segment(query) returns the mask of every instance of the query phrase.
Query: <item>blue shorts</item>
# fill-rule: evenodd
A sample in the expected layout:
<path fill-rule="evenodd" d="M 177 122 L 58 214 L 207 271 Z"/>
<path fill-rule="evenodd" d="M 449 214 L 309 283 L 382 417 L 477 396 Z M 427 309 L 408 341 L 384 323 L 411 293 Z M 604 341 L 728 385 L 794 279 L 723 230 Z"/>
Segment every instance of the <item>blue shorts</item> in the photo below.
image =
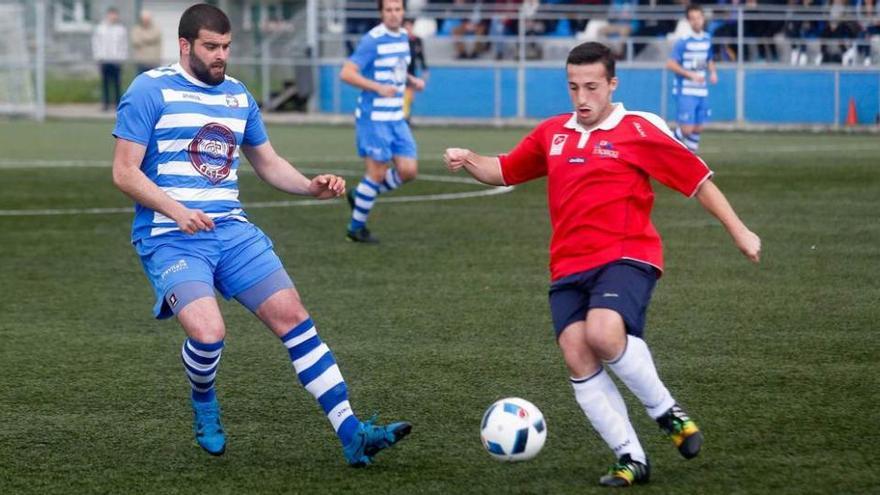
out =
<path fill-rule="evenodd" d="M 359 157 L 368 158 L 381 163 L 389 162 L 394 156 L 398 156 L 415 159 L 417 155 L 417 147 L 409 126 L 405 120 L 387 122 L 381 121 L 376 122 L 359 119 L 355 123 L 356 133 L 356 144 Z"/>
<path fill-rule="evenodd" d="M 628 334 L 639 337 L 643 337 L 647 308 L 658 277 L 658 270 L 651 265 L 631 260 L 619 260 L 593 269 L 564 277 L 552 283 L 549 292 L 549 298 L 552 318 L 557 339 L 563 330 L 573 323 L 585 320 L 588 310 L 594 308 L 605 308 L 614 310 L 622 316 Z"/>
<path fill-rule="evenodd" d="M 677 102 L 677 125 L 701 125 L 705 123 L 711 114 L 711 110 L 709 106 L 708 97 L 704 97 L 688 95 L 679 95 Z"/>
<path fill-rule="evenodd" d="M 214 231 L 201 231 L 191 236 L 179 231 L 139 240 L 135 244 L 135 250 L 140 257 L 144 269 L 153 287 L 156 301 L 153 310 L 154 316 L 159 319 L 170 318 L 173 313 L 165 298 L 167 292 L 180 283 L 194 281 L 204 282 L 216 288 L 225 298 L 229 299 L 250 288 L 283 267 L 270 240 L 259 228 L 250 223 L 230 219 L 215 223 Z"/>

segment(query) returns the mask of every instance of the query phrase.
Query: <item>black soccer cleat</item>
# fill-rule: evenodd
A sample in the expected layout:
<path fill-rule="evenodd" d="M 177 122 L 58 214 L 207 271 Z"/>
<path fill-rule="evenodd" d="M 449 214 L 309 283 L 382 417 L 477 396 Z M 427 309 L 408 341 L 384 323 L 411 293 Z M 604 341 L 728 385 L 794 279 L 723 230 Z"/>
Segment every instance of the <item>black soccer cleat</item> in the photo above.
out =
<path fill-rule="evenodd" d="M 672 407 L 656 420 L 661 429 L 673 442 L 678 449 L 681 455 L 686 459 L 690 459 L 696 457 L 700 451 L 703 441 L 703 436 L 695 422 L 689 418 L 686 412 L 676 403 Z"/>
<path fill-rule="evenodd" d="M 614 487 L 628 487 L 637 484 L 644 484 L 649 482 L 650 476 L 650 465 L 647 461 L 643 463 L 633 460 L 629 454 L 625 454 L 619 458 L 617 462 L 609 468 L 608 473 L 602 476 L 599 480 L 599 484 L 603 486 Z"/>
<path fill-rule="evenodd" d="M 356 243 L 375 244 L 379 243 L 379 239 L 372 235 L 370 231 L 365 227 L 360 229 L 355 231 L 347 231 L 346 235 L 349 240 Z"/>

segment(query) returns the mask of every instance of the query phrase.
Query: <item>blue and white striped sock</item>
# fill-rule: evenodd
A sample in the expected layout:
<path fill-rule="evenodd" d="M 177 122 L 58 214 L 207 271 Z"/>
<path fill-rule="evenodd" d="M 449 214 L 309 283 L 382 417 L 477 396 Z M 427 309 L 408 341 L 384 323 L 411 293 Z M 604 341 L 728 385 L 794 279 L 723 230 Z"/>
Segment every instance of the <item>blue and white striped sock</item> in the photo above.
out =
<path fill-rule="evenodd" d="M 316 398 L 337 434 L 344 447 L 352 440 L 360 422 L 352 411 L 348 398 L 347 387 L 333 356 L 327 345 L 322 342 L 318 335 L 312 319 L 308 318 L 280 338 L 287 349 L 294 368 L 302 385 Z"/>
<path fill-rule="evenodd" d="M 396 189 L 401 186 L 403 182 L 399 174 L 395 168 L 389 167 L 382 182 L 379 186 L 379 190 L 380 194 L 395 190 Z"/>
<path fill-rule="evenodd" d="M 700 137 L 700 133 L 692 133 L 684 137 L 684 143 L 690 151 L 695 153 L 699 150 Z"/>
<path fill-rule="evenodd" d="M 208 344 L 202 343 L 187 337 L 182 346 L 181 355 L 185 370 L 192 389 L 191 399 L 198 402 L 210 402 L 216 398 L 214 386 L 217 370 L 224 345 L 224 341 Z"/>
<path fill-rule="evenodd" d="M 380 192 L 380 185 L 374 182 L 365 176 L 358 185 L 355 190 L 355 205 L 352 211 L 352 215 L 348 230 L 354 232 L 362 229 L 366 225 L 367 219 L 376 199 Z"/>
<path fill-rule="evenodd" d="M 673 130 L 674 137 L 678 140 L 683 143 L 685 142 L 685 138 L 682 132 L 680 127 L 676 127 L 674 131 Z"/>

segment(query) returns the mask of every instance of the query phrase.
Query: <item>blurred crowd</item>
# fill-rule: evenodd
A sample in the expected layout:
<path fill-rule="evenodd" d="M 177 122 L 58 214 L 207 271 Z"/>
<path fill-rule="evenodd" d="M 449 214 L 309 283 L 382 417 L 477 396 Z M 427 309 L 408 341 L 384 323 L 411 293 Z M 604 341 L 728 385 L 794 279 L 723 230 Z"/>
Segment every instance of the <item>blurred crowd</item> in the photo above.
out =
<path fill-rule="evenodd" d="M 409 12 L 418 14 L 421 10 L 431 14 L 415 20 L 424 37 L 448 37 L 454 46 L 454 57 L 460 59 L 485 58 L 505 59 L 518 56 L 513 43 L 504 38 L 514 38 L 520 31 L 519 23 L 523 18 L 525 35 L 538 38 L 528 43 L 525 52 L 526 58 L 541 58 L 542 38 L 572 38 L 603 41 L 615 46 L 620 57 L 637 57 L 656 40 L 673 39 L 685 33 L 684 8 L 689 2 L 703 5 L 708 17 L 707 31 L 716 39 L 715 59 L 721 61 L 735 61 L 741 55 L 745 61 L 787 63 L 798 65 L 832 63 L 848 65 L 880 63 L 880 17 L 875 10 L 874 0 L 705 0 L 692 2 L 683 0 L 409 0 Z M 743 26 L 745 41 L 744 54 L 738 54 L 738 26 L 735 8 L 740 5 L 746 14 Z M 348 34 L 363 33 L 368 21 L 362 19 L 349 22 Z M 579 12 L 577 6 L 588 7 Z"/>

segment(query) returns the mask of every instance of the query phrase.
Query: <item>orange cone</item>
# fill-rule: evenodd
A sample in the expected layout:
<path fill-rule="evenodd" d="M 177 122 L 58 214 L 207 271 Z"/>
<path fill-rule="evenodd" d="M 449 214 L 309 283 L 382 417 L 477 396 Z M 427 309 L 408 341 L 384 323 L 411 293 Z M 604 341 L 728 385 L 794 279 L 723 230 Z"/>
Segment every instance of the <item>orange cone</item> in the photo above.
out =
<path fill-rule="evenodd" d="M 849 100 L 848 109 L 845 124 L 848 127 L 856 126 L 858 123 L 858 119 L 856 107 L 854 98 L 851 97 Z"/>

